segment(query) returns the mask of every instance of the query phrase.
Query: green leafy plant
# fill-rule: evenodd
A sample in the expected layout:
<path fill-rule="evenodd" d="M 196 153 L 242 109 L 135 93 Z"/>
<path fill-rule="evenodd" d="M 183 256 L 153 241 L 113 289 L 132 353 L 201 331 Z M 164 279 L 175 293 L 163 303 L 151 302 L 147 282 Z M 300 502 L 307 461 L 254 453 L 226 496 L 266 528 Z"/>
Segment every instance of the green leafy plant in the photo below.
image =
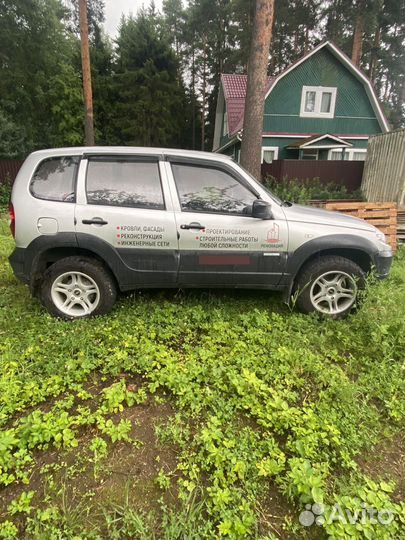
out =
<path fill-rule="evenodd" d="M 94 478 L 97 479 L 100 477 L 102 470 L 102 462 L 106 457 L 108 453 L 108 446 L 105 440 L 100 437 L 95 437 L 91 442 L 89 447 L 93 454 L 93 458 L 92 458 L 94 469 Z"/>
<path fill-rule="evenodd" d="M 29 491 L 27 492 L 23 492 L 18 499 L 13 500 L 8 507 L 8 512 L 12 515 L 19 513 L 24 513 L 29 514 L 32 509 L 31 502 L 36 491 Z"/>
<path fill-rule="evenodd" d="M 325 498 L 325 479 L 327 470 L 326 466 L 318 465 L 313 466 L 308 460 L 297 458 L 290 458 L 289 463 L 290 469 L 287 473 L 287 479 L 285 483 L 285 489 L 289 497 L 298 499 L 302 503 L 307 503 L 312 501 L 316 503 L 323 503 Z"/>
<path fill-rule="evenodd" d="M 121 382 L 114 383 L 109 387 L 104 389 L 103 392 L 104 398 L 102 406 L 102 410 L 106 412 L 116 413 L 124 411 L 124 406 L 130 406 L 142 403 L 146 400 L 147 396 L 145 390 L 142 389 L 137 392 L 132 391 L 128 389 L 124 380 L 119 381 Z"/>
<path fill-rule="evenodd" d="M 9 520 L 7 520 L 0 523 L 0 538 L 3 538 L 9 540 L 9 539 L 13 539 L 18 537 L 18 529 L 16 525 L 12 522 Z"/>
<path fill-rule="evenodd" d="M 131 430 L 132 426 L 130 420 L 126 419 L 122 419 L 115 425 L 112 419 L 107 419 L 100 417 L 97 422 L 97 426 L 102 433 L 110 437 L 112 442 L 122 441 L 133 442 L 129 434 Z"/>
<path fill-rule="evenodd" d="M 0 178 L 0 210 L 2 209 L 6 209 L 8 206 L 10 200 L 11 192 L 11 184 L 8 182 L 2 182 Z"/>
<path fill-rule="evenodd" d="M 263 182 L 266 187 L 283 201 L 288 201 L 306 205 L 311 200 L 359 199 L 362 200 L 362 196 L 359 189 L 349 193 L 344 185 L 330 182 L 326 184 L 320 182 L 319 178 L 300 180 L 296 178 L 284 178 L 281 182 L 271 176 L 267 176 Z"/>
<path fill-rule="evenodd" d="M 155 483 L 163 490 L 168 490 L 170 487 L 171 482 L 170 475 L 166 474 L 163 468 L 161 468 L 156 478 L 155 479 Z"/>

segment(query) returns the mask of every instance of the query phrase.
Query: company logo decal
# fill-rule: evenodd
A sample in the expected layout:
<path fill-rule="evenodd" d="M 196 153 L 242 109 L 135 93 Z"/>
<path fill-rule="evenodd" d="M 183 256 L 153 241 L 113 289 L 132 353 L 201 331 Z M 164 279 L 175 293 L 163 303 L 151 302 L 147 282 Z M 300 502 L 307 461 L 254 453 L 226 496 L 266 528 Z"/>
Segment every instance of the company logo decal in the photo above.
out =
<path fill-rule="evenodd" d="M 280 233 L 279 229 L 280 229 L 279 225 L 277 223 L 273 223 L 272 228 L 268 231 L 267 235 L 267 239 L 266 242 L 270 244 L 275 244 L 279 243 L 280 239 L 279 235 Z"/>

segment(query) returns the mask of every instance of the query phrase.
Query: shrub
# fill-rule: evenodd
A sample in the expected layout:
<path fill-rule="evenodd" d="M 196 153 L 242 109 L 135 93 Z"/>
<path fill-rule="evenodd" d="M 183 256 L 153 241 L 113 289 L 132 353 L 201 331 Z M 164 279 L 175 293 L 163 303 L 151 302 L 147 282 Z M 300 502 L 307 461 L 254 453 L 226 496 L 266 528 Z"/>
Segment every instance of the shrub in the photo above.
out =
<path fill-rule="evenodd" d="M 4 184 L 0 183 L 0 209 L 3 208 L 7 207 L 9 203 L 11 192 L 11 185 L 7 184 Z"/>
<path fill-rule="evenodd" d="M 276 195 L 282 200 L 286 200 L 297 203 L 305 204 L 311 200 L 350 199 L 362 199 L 360 189 L 349 193 L 345 186 L 334 183 L 322 184 L 318 178 L 300 180 L 297 178 L 292 178 L 284 177 L 281 182 L 271 176 L 267 176 L 263 182 L 266 188 Z"/>

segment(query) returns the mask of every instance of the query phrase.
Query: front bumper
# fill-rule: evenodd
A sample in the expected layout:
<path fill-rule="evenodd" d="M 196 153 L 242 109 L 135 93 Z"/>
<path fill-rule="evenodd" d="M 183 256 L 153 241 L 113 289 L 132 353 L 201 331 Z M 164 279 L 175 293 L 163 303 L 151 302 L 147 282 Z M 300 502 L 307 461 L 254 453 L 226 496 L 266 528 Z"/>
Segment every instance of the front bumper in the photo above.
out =
<path fill-rule="evenodd" d="M 381 279 L 388 277 L 392 265 L 393 255 L 391 250 L 387 249 L 388 250 L 377 252 L 374 257 L 374 263 L 376 270 L 377 277 Z"/>

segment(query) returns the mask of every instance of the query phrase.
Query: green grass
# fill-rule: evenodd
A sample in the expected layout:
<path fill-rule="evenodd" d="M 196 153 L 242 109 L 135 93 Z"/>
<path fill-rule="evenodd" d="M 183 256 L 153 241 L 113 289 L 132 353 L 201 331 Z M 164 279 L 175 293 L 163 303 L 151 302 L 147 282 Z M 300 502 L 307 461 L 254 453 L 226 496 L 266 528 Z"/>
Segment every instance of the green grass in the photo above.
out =
<path fill-rule="evenodd" d="M 143 291 L 121 298 L 110 315 L 87 321 L 64 322 L 52 318 L 14 277 L 6 259 L 13 247 L 5 218 L 0 221 L 0 538 L 52 539 L 57 538 L 250 538 L 405 538 L 403 494 L 400 483 L 404 418 L 405 296 L 405 256 L 398 253 L 390 280 L 372 284 L 362 309 L 345 321 L 329 321 L 290 312 L 277 294 L 254 291 L 211 292 Z M 297 519 L 308 503 L 323 502 L 327 517 L 336 502 L 351 510 L 361 509 L 361 504 L 392 511 L 395 518 L 389 526 L 368 522 L 355 525 L 334 522 L 304 528 Z"/>

